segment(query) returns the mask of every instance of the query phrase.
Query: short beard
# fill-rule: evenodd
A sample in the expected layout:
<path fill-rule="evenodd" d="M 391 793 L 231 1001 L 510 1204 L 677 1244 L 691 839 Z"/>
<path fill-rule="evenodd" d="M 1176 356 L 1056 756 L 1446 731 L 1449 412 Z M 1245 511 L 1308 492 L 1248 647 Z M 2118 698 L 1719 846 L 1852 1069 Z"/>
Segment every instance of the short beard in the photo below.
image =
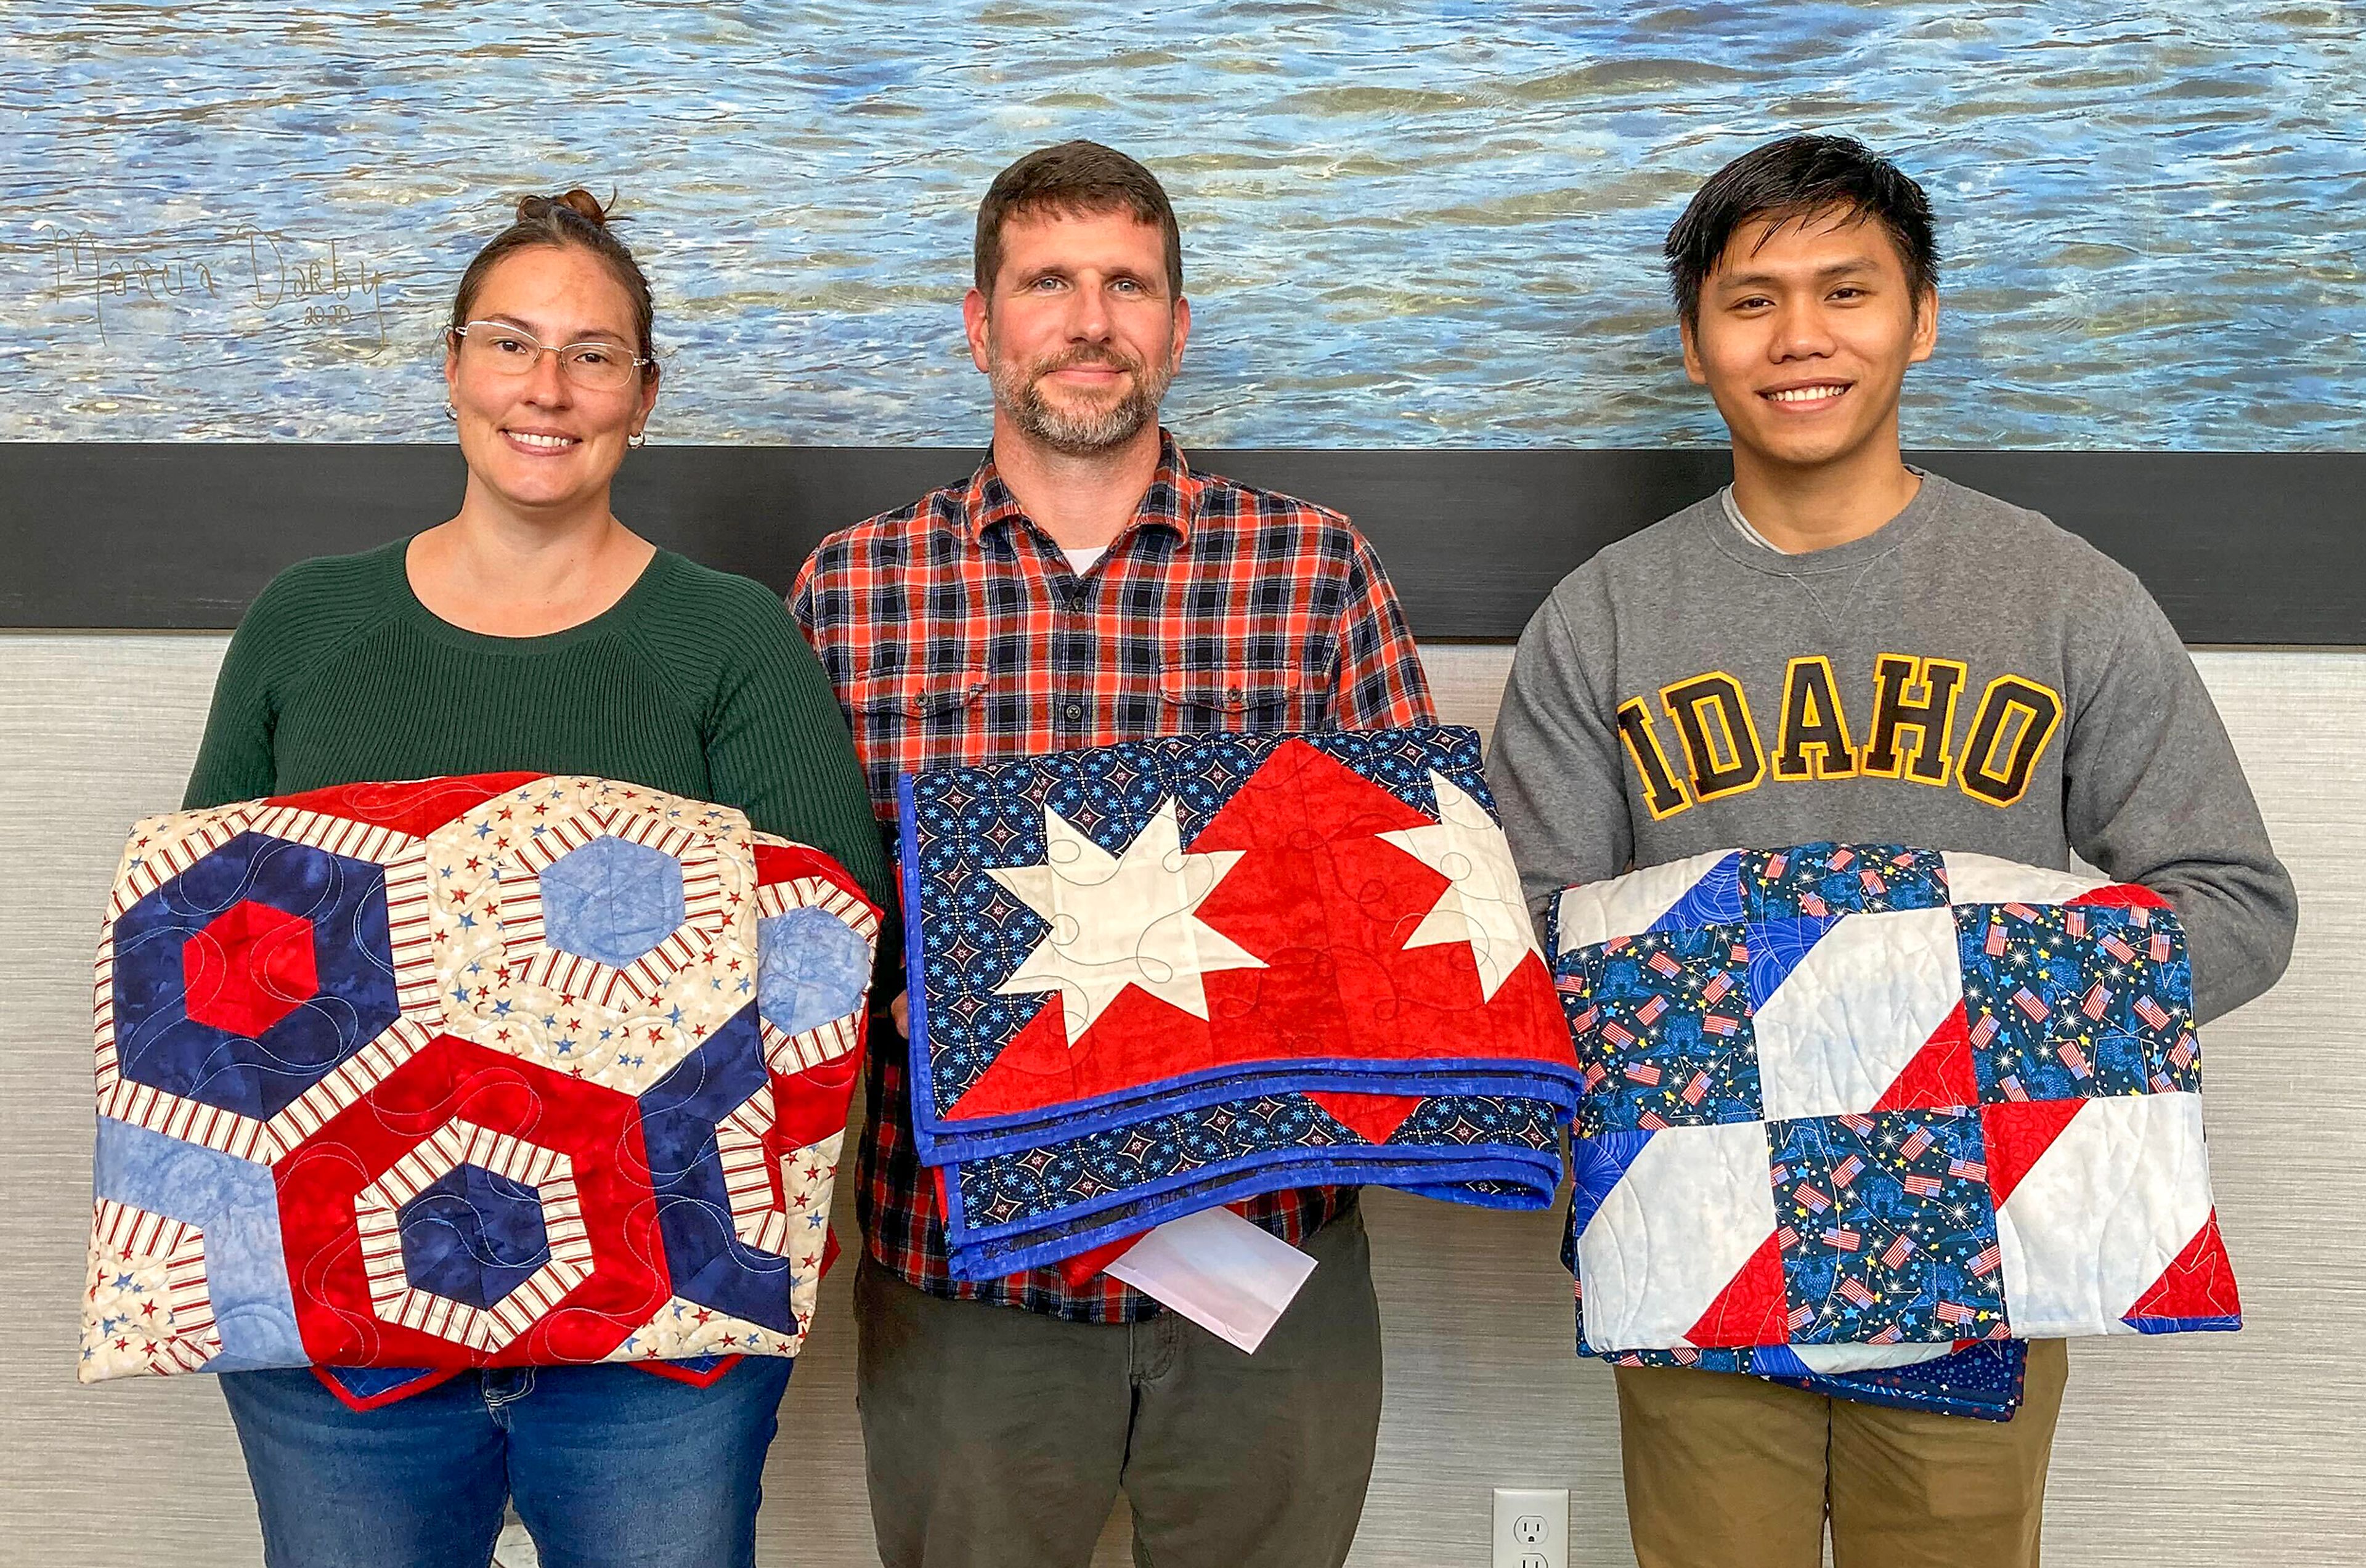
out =
<path fill-rule="evenodd" d="M 1173 370 L 1163 364 L 1151 368 L 1110 348 L 1080 347 L 1040 361 L 1023 370 L 998 357 L 993 359 L 989 375 L 996 402 L 1029 437 L 1066 457 L 1097 457 L 1127 444 L 1155 420 L 1158 407 L 1173 378 Z M 1133 377 L 1131 389 L 1114 403 L 1098 412 L 1076 412 L 1053 405 L 1039 388 L 1042 378 L 1064 368 L 1088 364 L 1104 365 L 1128 372 Z"/>

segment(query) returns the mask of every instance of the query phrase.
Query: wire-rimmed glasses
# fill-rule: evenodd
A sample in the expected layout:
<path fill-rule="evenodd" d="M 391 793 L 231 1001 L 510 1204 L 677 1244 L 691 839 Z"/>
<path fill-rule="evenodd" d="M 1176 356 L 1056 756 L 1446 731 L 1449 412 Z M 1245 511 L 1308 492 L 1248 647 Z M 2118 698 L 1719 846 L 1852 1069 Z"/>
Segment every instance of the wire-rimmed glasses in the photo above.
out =
<path fill-rule="evenodd" d="M 571 383 L 586 390 L 611 392 L 624 389 L 637 381 L 643 368 L 656 362 L 649 356 L 635 356 L 619 342 L 594 339 L 556 345 L 544 344 L 531 333 L 507 321 L 478 320 L 449 329 L 463 365 L 504 377 L 522 377 L 534 370 L 545 352 L 556 355 L 561 371 Z"/>

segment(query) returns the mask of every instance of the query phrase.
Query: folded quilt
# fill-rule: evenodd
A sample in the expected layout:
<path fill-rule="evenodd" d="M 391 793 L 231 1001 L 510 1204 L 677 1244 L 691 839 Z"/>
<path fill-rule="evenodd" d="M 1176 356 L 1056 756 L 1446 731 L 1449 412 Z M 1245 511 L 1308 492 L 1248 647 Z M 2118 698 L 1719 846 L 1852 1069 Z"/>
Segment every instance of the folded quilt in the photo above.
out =
<path fill-rule="evenodd" d="M 1815 1370 L 1831 1362 L 1823 1353 L 1854 1347 L 1776 1347 L 1617 1352 L 1606 1358 L 1612 1365 L 1682 1367 L 1720 1373 L 1740 1373 L 1846 1401 L 1992 1421 L 2011 1421 L 2022 1401 L 2027 1348 L 2025 1340 L 2009 1339 L 1891 1348 L 1912 1357 L 1838 1372 Z M 1581 1339 L 1580 1354 L 1591 1354 Z"/>
<path fill-rule="evenodd" d="M 1550 1204 L 1561 1174 L 1560 1136 L 1567 1113 L 1552 1100 L 1486 1096 L 1382 1097 L 1281 1090 L 1145 1117 L 1139 1122 L 939 1168 L 952 1273 L 981 1280 L 1052 1263 L 1140 1233 L 1169 1219 L 1281 1189 L 1324 1184 L 1394 1186 L 1433 1198 L 1495 1208 L 1539 1209 Z"/>
<path fill-rule="evenodd" d="M 817 851 L 755 834 L 739 812 L 597 778 L 513 773 L 349 786 L 150 818 L 132 831 L 103 923 L 96 975 L 97 1132 L 94 1221 L 81 1351 L 84 1382 L 140 1373 L 333 1365 L 347 1396 L 363 1403 L 468 1367 L 633 1360 L 709 1372 L 721 1356 L 796 1354 L 813 1313 L 837 1156 L 859 1061 L 877 915 L 842 868 Z"/>
<path fill-rule="evenodd" d="M 2022 1403 L 2027 1345 L 2017 1338 L 1886 1346 L 1782 1346 L 1628 1350 L 1605 1354 L 1589 1348 L 1583 1337 L 1582 1295 L 1577 1353 L 1624 1367 L 1662 1367 L 1744 1375 L 1851 1402 L 1992 1421 L 2010 1421 Z M 1576 1272 L 1574 1235 L 1564 1235 L 1563 1266 Z"/>
<path fill-rule="evenodd" d="M 907 776 L 900 817 L 913 1006 L 910 1046 L 917 1146 L 942 1178 L 954 1271 L 977 1278 L 1069 1255 L 1180 1214 L 1257 1192 L 1317 1181 L 1388 1182 L 1480 1202 L 1542 1204 L 1554 1186 L 1556 1129 L 1578 1101 L 1577 1066 L 1482 773 L 1475 731 L 1428 727 L 1307 736 L 1183 736 Z"/>
<path fill-rule="evenodd" d="M 2150 890 L 1969 854 L 1827 843 L 1707 855 L 1564 891 L 1552 909 L 1556 973 L 1587 1082 L 1578 1119 L 1572 1225 L 1584 1345 L 1599 1353 L 1722 1348 L 1816 1348 L 1820 1372 L 1861 1368 L 1865 1348 L 2239 1327 L 2239 1303 L 2210 1197 L 2185 941 L 2173 912 Z"/>
<path fill-rule="evenodd" d="M 1737 1369 L 1774 1382 L 1853 1402 L 2000 1422 L 2012 1420 L 2023 1399 L 2028 1347 L 2024 1340 L 2008 1340 L 1974 1343 L 1926 1360 L 1843 1373 L 1797 1373 L 1759 1364 Z M 1761 1352 L 1734 1352 L 1739 1356 L 1764 1355 Z"/>

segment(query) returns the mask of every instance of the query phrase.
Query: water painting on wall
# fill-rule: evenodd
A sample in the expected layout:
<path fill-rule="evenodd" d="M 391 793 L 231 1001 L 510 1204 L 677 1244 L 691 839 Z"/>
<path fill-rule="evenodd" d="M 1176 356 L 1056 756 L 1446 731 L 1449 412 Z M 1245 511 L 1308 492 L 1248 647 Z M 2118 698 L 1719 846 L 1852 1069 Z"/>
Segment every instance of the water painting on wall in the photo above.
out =
<path fill-rule="evenodd" d="M 1137 154 L 1166 183 L 1180 213 L 1196 329 L 1167 419 L 1200 446 L 1627 447 L 1715 443 L 1715 413 L 1682 374 L 1658 245 L 1692 189 L 1729 157 L 1794 129 L 1855 133 L 1924 181 L 1941 218 L 1944 299 L 1939 364 L 1908 382 L 1910 446 L 2292 451 L 2366 448 L 2366 31 L 2355 5 L 2033 6 L 1999 0 L 1791 5 L 1189 0 L 1147 11 L 1065 0 L 861 6 L 655 0 L 613 14 L 581 6 L 108 6 L 14 0 L 0 76 L 0 365 L 16 394 L 0 406 L 0 440 L 441 441 L 440 330 L 460 267 L 526 190 L 613 189 L 656 288 L 666 389 L 651 434 L 670 443 L 978 446 L 988 401 L 958 333 L 975 205 L 995 171 L 1030 147 L 1085 135 Z"/>

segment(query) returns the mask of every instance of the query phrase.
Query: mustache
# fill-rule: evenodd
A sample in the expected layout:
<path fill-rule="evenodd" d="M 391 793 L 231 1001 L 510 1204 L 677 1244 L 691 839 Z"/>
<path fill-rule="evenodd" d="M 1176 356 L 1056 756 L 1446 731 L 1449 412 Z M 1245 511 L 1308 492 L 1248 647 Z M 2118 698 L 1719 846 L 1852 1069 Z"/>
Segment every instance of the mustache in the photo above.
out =
<path fill-rule="evenodd" d="M 1080 345 L 1073 349 L 1038 361 L 1029 368 L 1030 381 L 1069 368 L 1092 366 L 1139 375 L 1144 368 L 1142 361 L 1125 355 L 1111 348 L 1091 345 Z"/>

